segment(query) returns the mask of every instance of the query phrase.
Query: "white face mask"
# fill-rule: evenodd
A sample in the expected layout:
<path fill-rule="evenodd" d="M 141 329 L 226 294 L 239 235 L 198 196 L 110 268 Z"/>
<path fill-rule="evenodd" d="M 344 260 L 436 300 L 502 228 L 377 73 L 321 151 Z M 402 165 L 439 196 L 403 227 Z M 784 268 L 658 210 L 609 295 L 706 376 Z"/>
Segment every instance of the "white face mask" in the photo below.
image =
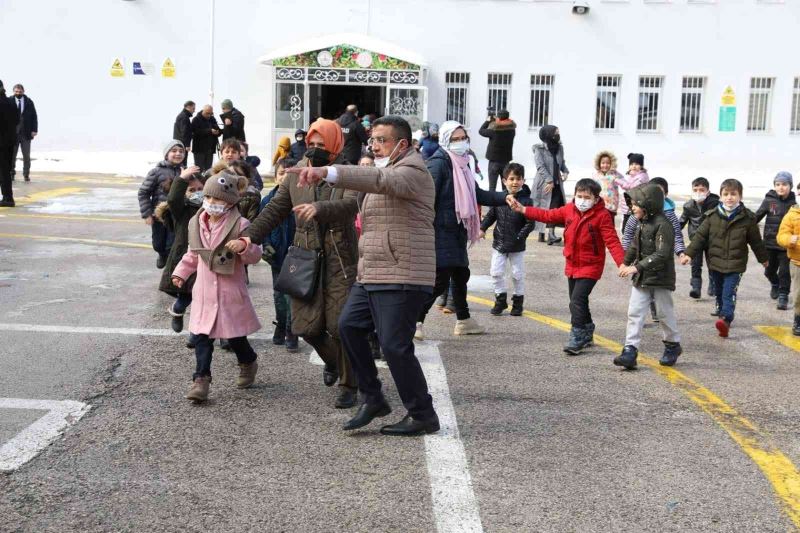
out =
<path fill-rule="evenodd" d="M 592 208 L 595 204 L 595 200 L 591 199 L 586 199 L 576 198 L 574 202 L 577 209 L 582 212 L 585 212 Z"/>
<path fill-rule="evenodd" d="M 734 211 L 736 209 L 741 205 L 741 202 L 737 202 L 736 204 L 730 207 L 729 207 L 723 203 L 724 204 L 722 204 L 725 211 L 729 213 Z"/>
<path fill-rule="evenodd" d="M 395 152 L 399 147 L 399 142 L 392 151 L 389 156 L 385 157 L 376 158 L 374 159 L 375 167 L 379 168 L 383 168 L 387 167 L 390 163 L 393 156 L 394 156 Z"/>
<path fill-rule="evenodd" d="M 468 140 L 453 142 L 448 145 L 448 150 L 459 156 L 464 156 L 470 150 L 470 145 Z"/>
<path fill-rule="evenodd" d="M 224 214 L 228 209 L 225 205 L 221 204 L 212 204 L 207 200 L 203 200 L 203 208 L 209 215 L 220 216 Z"/>
<path fill-rule="evenodd" d="M 692 195 L 692 199 L 697 202 L 700 203 L 704 202 L 708 195 L 707 194 L 699 193 L 693 193 Z"/>

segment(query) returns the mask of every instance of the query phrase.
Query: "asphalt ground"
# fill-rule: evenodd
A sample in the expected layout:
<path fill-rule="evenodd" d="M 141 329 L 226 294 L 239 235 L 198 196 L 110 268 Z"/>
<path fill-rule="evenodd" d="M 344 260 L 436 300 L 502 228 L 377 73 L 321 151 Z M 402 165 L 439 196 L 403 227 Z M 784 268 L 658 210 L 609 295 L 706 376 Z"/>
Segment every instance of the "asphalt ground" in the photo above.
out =
<path fill-rule="evenodd" d="M 800 526 L 800 440 L 798 347 L 786 333 L 793 312 L 776 310 L 760 267 L 753 258 L 739 291 L 736 319 L 729 340 L 717 337 L 708 296 L 696 302 L 688 297 L 690 267 L 678 267 L 677 311 L 685 352 L 672 372 L 645 359 L 636 372 L 624 372 L 610 363 L 624 337 L 630 282 L 616 278 L 610 261 L 590 300 L 599 341 L 581 357 L 567 357 L 562 351 L 569 314 L 561 248 L 528 241 L 526 317 L 488 315 L 490 240 L 472 249 L 472 315 L 489 329 L 485 336 L 453 337 L 454 317 L 431 311 L 420 353 L 437 355 L 425 370 L 447 377 L 442 390 L 433 395 L 441 410 L 451 401 L 457 424 L 435 439 L 381 437 L 378 423 L 348 435 L 339 428 L 353 413 L 332 408 L 336 390 L 323 387 L 320 367 L 309 362 L 310 347 L 294 355 L 270 344 L 272 314 L 270 270 L 263 263 L 251 269 L 251 294 L 264 327 L 253 343 L 259 354 L 259 374 L 252 390 L 235 389 L 235 358 L 217 349 L 211 402 L 199 407 L 183 399 L 190 382 L 194 356 L 181 336 L 167 334 L 169 297 L 155 290 L 159 278 L 147 228 L 136 214 L 136 181 L 111 176 L 35 175 L 31 184 L 15 184 L 20 207 L 0 210 L 0 399 L 78 400 L 91 409 L 33 459 L 0 477 L 0 531 L 398 531 L 553 531 L 796 531 Z M 0 451 L 45 411 L 3 408 L 0 402 Z M 648 324 L 641 352 L 657 358 L 663 348 L 657 324 Z M 380 370 L 394 411 L 385 421 L 398 420 L 404 413 L 387 370 Z M 464 452 L 464 470 L 452 469 L 444 444 Z M 778 326 L 769 331 L 780 343 L 756 327 Z"/>

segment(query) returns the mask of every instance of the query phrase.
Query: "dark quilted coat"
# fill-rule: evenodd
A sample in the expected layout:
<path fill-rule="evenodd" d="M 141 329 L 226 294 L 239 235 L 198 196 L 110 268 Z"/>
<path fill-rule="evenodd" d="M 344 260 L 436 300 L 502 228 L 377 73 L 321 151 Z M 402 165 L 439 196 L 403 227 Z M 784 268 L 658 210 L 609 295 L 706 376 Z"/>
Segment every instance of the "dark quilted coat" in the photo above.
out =
<path fill-rule="evenodd" d="M 646 214 L 640 222 L 631 245 L 625 252 L 625 265 L 635 265 L 638 271 L 633 280 L 635 286 L 643 288 L 662 288 L 674 291 L 676 276 L 673 250 L 676 230 L 664 214 L 664 195 L 662 189 L 656 184 L 647 184 L 635 188 L 627 193 L 633 203 L 643 208 Z"/>
<path fill-rule="evenodd" d="M 196 275 L 192 275 L 180 289 L 172 284 L 171 277 L 173 272 L 188 249 L 188 222 L 198 211 L 200 207 L 190 205 L 185 197 L 189 182 L 183 179 L 173 179 L 167 198 L 168 210 L 163 216 L 164 222 L 170 230 L 174 232 L 175 237 L 166 262 L 159 285 L 159 290 L 168 294 L 175 296 L 179 294 L 191 294 Z"/>
<path fill-rule="evenodd" d="M 790 191 L 787 197 L 782 200 L 774 190 L 770 190 L 767 194 L 761 205 L 755 214 L 756 222 L 760 222 L 766 216 L 763 233 L 763 238 L 766 249 L 783 251 L 783 248 L 778 244 L 776 239 L 781 222 L 783 218 L 792 206 L 796 204 L 795 193 Z"/>
<path fill-rule="evenodd" d="M 708 261 L 709 269 L 723 273 L 742 273 L 746 271 L 749 254 L 748 245 L 752 249 L 761 264 L 767 261 L 768 255 L 757 225 L 755 214 L 741 205 L 732 217 L 728 217 L 722 214 L 719 207 L 707 212 L 705 219 L 695 234 L 685 253 L 693 258 L 704 250 L 708 250 Z"/>
<path fill-rule="evenodd" d="M 493 248 L 499 252 L 504 254 L 522 252 L 526 250 L 526 239 L 535 226 L 535 221 L 528 221 L 524 215 L 514 211 L 506 205 L 493 207 L 488 211 L 481 224 L 481 230 L 485 232 L 494 224 L 493 239 Z M 524 206 L 532 206 L 531 192 L 527 185 L 523 185 L 522 189 L 514 195 L 517 201 Z"/>

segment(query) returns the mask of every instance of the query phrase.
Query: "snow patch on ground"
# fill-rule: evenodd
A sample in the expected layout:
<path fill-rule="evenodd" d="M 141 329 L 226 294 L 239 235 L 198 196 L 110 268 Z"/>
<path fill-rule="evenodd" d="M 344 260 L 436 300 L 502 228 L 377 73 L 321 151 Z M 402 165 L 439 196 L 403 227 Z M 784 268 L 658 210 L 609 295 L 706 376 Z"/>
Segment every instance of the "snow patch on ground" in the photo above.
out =
<path fill-rule="evenodd" d="M 120 177 L 135 176 L 143 176 L 163 158 L 163 154 L 156 152 L 95 152 L 73 151 L 55 151 L 51 152 L 34 152 L 32 165 L 34 172 L 72 172 L 112 174 Z"/>
<path fill-rule="evenodd" d="M 28 206 L 29 210 L 39 213 L 48 214 L 93 215 L 99 214 L 123 216 L 135 215 L 139 213 L 138 198 L 136 192 L 129 189 L 107 188 L 93 188 L 83 192 L 47 200 L 41 205 L 35 204 Z"/>

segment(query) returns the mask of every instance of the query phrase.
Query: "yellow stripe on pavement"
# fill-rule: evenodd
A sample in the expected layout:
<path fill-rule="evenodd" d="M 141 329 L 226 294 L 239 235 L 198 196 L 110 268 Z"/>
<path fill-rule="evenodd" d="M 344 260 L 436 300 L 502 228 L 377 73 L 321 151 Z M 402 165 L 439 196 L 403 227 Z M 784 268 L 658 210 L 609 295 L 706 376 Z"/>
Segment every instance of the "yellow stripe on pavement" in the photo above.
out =
<path fill-rule="evenodd" d="M 99 217 L 77 216 L 53 215 L 25 214 L 19 213 L 3 213 L 0 217 L 23 218 L 30 218 L 53 219 L 64 220 L 87 221 L 112 222 L 143 224 L 143 219 L 125 218 L 121 217 L 117 218 L 113 217 Z"/>
<path fill-rule="evenodd" d="M 67 237 L 51 236 L 47 236 L 27 234 L 0 233 L 0 238 L 9 238 L 28 239 L 52 241 L 74 242 L 84 244 L 106 246 L 119 247 L 138 248 L 149 249 L 152 247 L 148 244 L 119 241 L 115 241 L 88 239 Z"/>
<path fill-rule="evenodd" d="M 800 352 L 800 337 L 793 335 L 790 327 L 776 326 L 755 326 L 756 330 L 766 335 L 776 341 L 793 350 Z"/>
<path fill-rule="evenodd" d="M 56 197 L 79 193 L 83 191 L 83 188 L 73 187 L 62 187 L 64 188 L 59 188 L 32 193 L 15 200 L 15 204 L 18 206 L 26 205 L 42 201 L 48 199 Z M 1 209 L 12 209 L 10 208 L 0 208 Z"/>
<path fill-rule="evenodd" d="M 800 530 L 800 473 L 792 461 L 773 444 L 770 437 L 715 394 L 673 367 L 660 366 L 655 359 L 639 353 L 639 362 L 653 370 L 682 392 L 725 430 L 759 468 L 771 484 L 775 493 L 781 501 L 786 513 Z M 569 323 L 527 310 L 523 314 L 528 318 L 563 331 L 569 331 L 571 327 Z M 615 353 L 622 351 L 623 345 L 595 334 L 595 343 Z M 493 301 L 469 295 L 468 301 L 490 307 L 494 305 Z"/>

